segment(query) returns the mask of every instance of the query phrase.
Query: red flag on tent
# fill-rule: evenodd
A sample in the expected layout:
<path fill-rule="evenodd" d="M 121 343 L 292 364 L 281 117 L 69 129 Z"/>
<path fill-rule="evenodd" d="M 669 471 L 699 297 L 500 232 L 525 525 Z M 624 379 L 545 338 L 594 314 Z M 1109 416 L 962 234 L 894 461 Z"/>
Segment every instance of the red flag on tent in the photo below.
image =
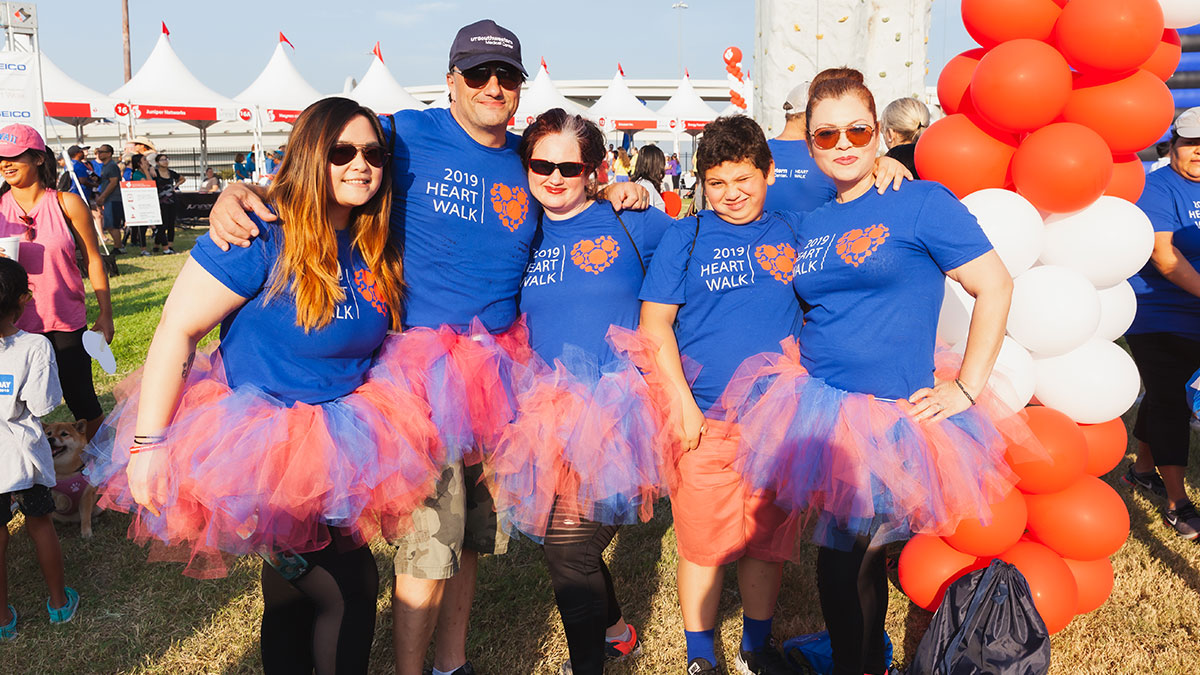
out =
<path fill-rule="evenodd" d="M 625 74 L 624 75 L 623 69 L 620 63 L 618 63 L 618 69 L 619 73 L 623 78 Z"/>
<path fill-rule="evenodd" d="M 164 20 L 161 24 L 161 30 L 162 34 L 169 36 L 171 34 L 170 33 L 165 23 L 165 21 Z"/>
<path fill-rule="evenodd" d="M 279 32 L 279 43 L 286 43 L 294 49 L 295 49 L 294 45 L 290 42 L 282 32 Z"/>
<path fill-rule="evenodd" d="M 543 57 L 541 57 L 541 68 L 548 71 L 547 65 L 545 60 L 543 55 Z"/>
<path fill-rule="evenodd" d="M 372 51 L 373 54 L 383 63 L 383 58 L 381 52 L 380 44 L 381 43 L 377 42 Z"/>
<path fill-rule="evenodd" d="M 690 74 L 686 68 L 685 69 L 685 78 L 690 78 Z"/>

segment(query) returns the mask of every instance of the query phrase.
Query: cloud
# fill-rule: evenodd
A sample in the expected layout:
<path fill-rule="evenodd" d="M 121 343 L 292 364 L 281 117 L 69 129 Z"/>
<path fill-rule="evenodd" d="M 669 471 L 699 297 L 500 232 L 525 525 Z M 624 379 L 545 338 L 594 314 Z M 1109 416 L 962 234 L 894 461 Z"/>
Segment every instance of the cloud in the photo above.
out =
<path fill-rule="evenodd" d="M 400 27 L 407 27 L 415 25 L 423 21 L 431 14 L 450 11 L 458 8 L 458 2 L 435 1 L 419 3 L 403 9 L 381 9 L 376 11 L 376 17 L 380 22 Z"/>

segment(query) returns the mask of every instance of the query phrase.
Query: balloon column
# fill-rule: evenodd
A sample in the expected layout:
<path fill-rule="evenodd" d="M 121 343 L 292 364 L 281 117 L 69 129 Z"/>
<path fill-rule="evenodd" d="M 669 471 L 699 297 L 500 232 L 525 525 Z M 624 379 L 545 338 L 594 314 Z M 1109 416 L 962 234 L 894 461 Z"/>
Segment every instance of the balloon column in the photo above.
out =
<path fill-rule="evenodd" d="M 734 45 L 724 51 L 723 58 L 726 65 L 727 77 L 731 104 L 743 111 L 747 110 L 745 78 L 741 66 L 743 55 L 740 49 Z"/>
<path fill-rule="evenodd" d="M 1200 22 L 1200 2 L 1162 0 L 962 0 L 966 31 L 982 46 L 952 58 L 938 79 L 938 97 L 948 116 L 932 125 L 917 144 L 916 161 L 922 177 L 944 183 L 975 214 L 1015 281 L 1006 337 L 990 385 L 1004 402 L 1017 409 L 1037 401 L 1023 412 L 1047 457 L 1032 462 L 1019 446 L 1010 448 L 1009 461 L 1019 480 L 1014 490 L 994 506 L 991 521 L 962 523 L 950 536 L 917 535 L 900 557 L 900 583 L 916 604 L 933 610 L 949 582 L 997 557 L 1016 565 L 1028 579 L 1036 606 L 1051 633 L 1063 629 L 1075 615 L 1101 607 L 1113 585 L 1111 557 L 1128 537 L 1129 517 L 1121 497 L 1099 478 L 1113 469 L 1125 454 L 1127 436 L 1120 416 L 1132 406 L 1139 391 L 1139 376 L 1131 358 L 1114 342 L 1131 324 L 1137 306 L 1127 279 L 1146 263 L 1154 245 L 1150 221 L 1135 205 L 1146 180 L 1135 153 L 1155 143 L 1169 127 L 1175 110 L 1165 81 L 1180 63 L 1177 28 Z M 938 335 L 962 352 L 974 301 L 961 287 L 949 280 Z"/>

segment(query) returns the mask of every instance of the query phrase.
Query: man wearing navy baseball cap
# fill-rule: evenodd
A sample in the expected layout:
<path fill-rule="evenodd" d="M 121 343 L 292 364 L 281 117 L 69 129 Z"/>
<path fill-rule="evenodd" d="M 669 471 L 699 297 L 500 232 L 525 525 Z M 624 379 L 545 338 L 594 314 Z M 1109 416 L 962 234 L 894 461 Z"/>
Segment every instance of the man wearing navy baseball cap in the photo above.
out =
<path fill-rule="evenodd" d="M 506 417 L 513 384 L 503 381 L 522 349 L 503 350 L 496 346 L 526 342 L 516 303 L 541 208 L 529 195 L 527 176 L 517 150 L 521 137 L 508 132 L 526 76 L 518 37 L 489 19 L 460 28 L 451 45 L 446 78 L 451 107 L 401 111 L 380 117 L 385 137 L 393 140 L 392 234 L 402 251 L 406 288 L 403 331 L 385 352 L 421 355 L 405 362 L 414 381 L 423 382 L 448 460 L 431 496 L 413 516 L 413 532 L 396 541 L 393 623 L 396 672 L 400 675 L 419 675 L 436 626 L 433 675 L 473 675 L 475 671 L 466 657 L 466 638 L 479 554 L 504 554 L 508 544 L 477 462 L 497 436 L 487 420 Z M 264 222 L 276 219 L 260 198 L 266 190 L 241 184 L 227 186 L 210 214 L 210 236 L 224 249 L 230 242 L 244 247 L 259 232 L 244 211 L 254 211 Z M 493 345 L 498 377 L 489 380 L 485 372 L 446 373 L 479 352 L 480 345 Z M 629 182 L 607 192 L 615 207 L 647 208 L 646 190 Z M 274 619 L 264 610 L 264 627 Z M 430 339 L 444 350 L 429 349 Z"/>

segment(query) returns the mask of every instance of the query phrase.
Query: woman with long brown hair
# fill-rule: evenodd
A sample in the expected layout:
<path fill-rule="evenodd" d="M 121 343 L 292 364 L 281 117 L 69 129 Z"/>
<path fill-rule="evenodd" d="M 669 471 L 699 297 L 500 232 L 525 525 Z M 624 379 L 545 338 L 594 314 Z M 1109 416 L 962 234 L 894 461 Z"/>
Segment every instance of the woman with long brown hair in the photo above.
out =
<path fill-rule="evenodd" d="M 348 99 L 333 97 L 314 103 L 299 116 L 289 141 L 290 150 L 267 197 L 279 220 L 257 223 L 261 234 L 250 247 L 222 253 L 206 238 L 198 241 L 172 289 L 146 359 L 139 398 L 123 401 L 104 431 L 90 474 L 103 493 L 102 504 L 136 513 L 131 537 L 166 545 L 167 552 L 190 563 L 184 573 L 203 577 L 223 575 L 225 555 L 255 553 L 264 557 L 262 651 L 265 672 L 366 673 L 374 623 L 378 578 L 374 559 L 364 543 L 379 532 L 396 537 L 411 512 L 431 490 L 441 465 L 428 406 L 403 384 L 372 364 L 388 330 L 400 326 L 402 283 L 401 256 L 389 238 L 391 168 L 383 132 L 373 112 Z M 221 341 L 214 353 L 196 358 L 196 343 L 219 323 Z"/>

